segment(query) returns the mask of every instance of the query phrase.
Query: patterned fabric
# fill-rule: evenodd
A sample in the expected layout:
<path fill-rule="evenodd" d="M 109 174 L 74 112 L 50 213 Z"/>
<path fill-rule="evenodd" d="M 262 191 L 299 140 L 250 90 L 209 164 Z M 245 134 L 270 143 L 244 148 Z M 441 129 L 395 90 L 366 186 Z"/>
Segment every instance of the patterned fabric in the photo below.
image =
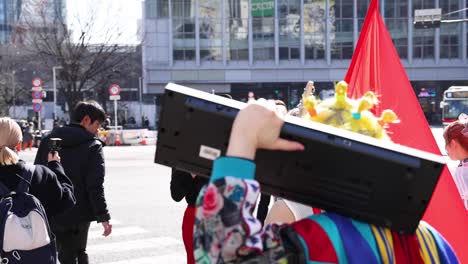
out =
<path fill-rule="evenodd" d="M 422 221 L 415 235 L 404 235 L 393 232 L 388 229 L 371 225 L 331 213 L 316 214 L 290 225 L 271 224 L 262 229 L 260 222 L 252 214 L 260 191 L 258 182 L 252 179 L 243 179 L 238 175 L 230 175 L 226 177 L 218 177 L 202 190 L 198 198 L 195 223 L 194 240 L 195 259 L 197 263 L 307 263 L 311 264 L 324 263 L 399 263 L 458 263 L 455 253 L 441 235 L 427 224 Z M 222 158 L 224 164 L 235 158 Z M 250 161 L 243 160 L 240 165 L 236 160 L 236 167 Z M 222 173 L 222 167 L 217 167 L 217 173 Z M 231 170 L 230 174 L 237 174 Z"/>

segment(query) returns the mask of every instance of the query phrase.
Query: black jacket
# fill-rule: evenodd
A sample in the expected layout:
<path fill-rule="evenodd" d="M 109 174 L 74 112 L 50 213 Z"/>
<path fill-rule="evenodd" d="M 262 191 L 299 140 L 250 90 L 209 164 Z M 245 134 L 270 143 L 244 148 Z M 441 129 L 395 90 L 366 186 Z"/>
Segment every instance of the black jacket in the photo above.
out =
<path fill-rule="evenodd" d="M 104 194 L 104 181 L 105 169 L 103 151 L 103 143 L 81 126 L 76 124 L 72 124 L 67 126 L 54 129 L 51 133 L 42 140 L 35 161 L 36 164 L 43 164 L 46 162 L 48 151 L 49 138 L 62 138 L 62 148 L 59 152 L 64 169 L 66 173 L 72 181 L 75 188 L 76 206 L 69 211 L 53 218 L 52 223 L 64 226 L 94 221 L 103 222 L 110 219 Z"/>
<path fill-rule="evenodd" d="M 174 169 L 172 169 L 172 174 L 170 186 L 171 191 L 171 195 L 174 201 L 180 202 L 184 197 L 188 204 L 192 206 L 195 205 L 197 197 L 201 189 L 204 185 L 208 183 L 208 179 L 198 176 L 193 178 L 190 173 Z"/>
<path fill-rule="evenodd" d="M 30 184 L 29 193 L 33 195 L 40 200 L 49 218 L 65 211 L 73 207 L 75 203 L 75 198 L 73 194 L 73 187 L 72 183 L 65 173 L 60 163 L 53 161 L 48 163 L 48 167 L 40 165 L 35 166 L 35 170 Z M 21 180 L 25 167 L 25 162 L 21 160 L 17 164 L 0 166 L 0 182 L 1 182 L 12 191 L 14 191 Z"/>

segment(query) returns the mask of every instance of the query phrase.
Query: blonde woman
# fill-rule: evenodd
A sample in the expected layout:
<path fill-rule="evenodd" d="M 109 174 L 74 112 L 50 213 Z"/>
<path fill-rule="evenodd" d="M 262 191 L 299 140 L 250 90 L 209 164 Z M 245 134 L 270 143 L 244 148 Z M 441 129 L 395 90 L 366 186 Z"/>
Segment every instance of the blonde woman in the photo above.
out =
<path fill-rule="evenodd" d="M 30 183 L 29 193 L 35 196 L 42 204 L 48 216 L 59 214 L 74 206 L 75 200 L 72 183 L 69 178 L 65 175 L 58 153 L 50 153 L 48 159 L 48 166 L 35 165 L 34 173 Z M 22 133 L 20 127 L 15 121 L 6 117 L 0 118 L 0 182 L 11 190 L 15 190 L 18 184 L 23 181 L 22 176 L 25 169 L 25 162 L 19 159 L 18 153 L 15 151 L 15 147 L 22 142 Z"/>

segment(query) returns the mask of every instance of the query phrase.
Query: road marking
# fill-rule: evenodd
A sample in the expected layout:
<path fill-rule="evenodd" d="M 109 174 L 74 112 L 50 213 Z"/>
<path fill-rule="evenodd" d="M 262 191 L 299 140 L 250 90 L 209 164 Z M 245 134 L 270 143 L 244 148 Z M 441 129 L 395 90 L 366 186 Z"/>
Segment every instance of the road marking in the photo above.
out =
<path fill-rule="evenodd" d="M 124 250 L 128 251 L 140 249 L 159 248 L 166 248 L 172 246 L 183 245 L 182 241 L 171 237 L 160 237 L 156 238 L 144 239 L 125 241 L 121 242 L 107 243 L 95 245 L 88 245 L 86 252 L 91 255 L 96 254 L 100 254 L 110 252 L 119 252 Z"/>
<path fill-rule="evenodd" d="M 158 256 L 134 259 L 130 259 L 119 261 L 102 263 L 105 264 L 129 264 L 127 263 L 136 264 L 148 264 L 161 263 L 182 264 L 186 263 L 186 258 L 182 256 L 173 254 L 168 255 Z"/>
<path fill-rule="evenodd" d="M 95 221 L 91 223 L 90 227 L 90 231 L 96 229 L 102 229 L 102 224 L 100 223 L 98 223 Z M 111 219 L 110 222 L 110 224 L 114 226 L 122 224 L 121 223 L 121 222 L 117 220 Z"/>
<path fill-rule="evenodd" d="M 118 228 L 113 228 L 112 232 L 110 236 L 111 238 L 124 236 L 142 234 L 150 232 L 140 227 L 116 227 Z M 88 237 L 88 239 L 93 239 L 104 238 L 102 235 L 103 231 L 102 228 L 101 228 L 89 232 Z"/>

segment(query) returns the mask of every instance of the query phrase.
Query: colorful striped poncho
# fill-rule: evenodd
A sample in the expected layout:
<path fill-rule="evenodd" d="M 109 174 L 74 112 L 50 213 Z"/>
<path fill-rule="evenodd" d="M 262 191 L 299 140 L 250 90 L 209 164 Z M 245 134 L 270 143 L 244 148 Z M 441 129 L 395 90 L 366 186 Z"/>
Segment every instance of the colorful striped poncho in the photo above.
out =
<path fill-rule="evenodd" d="M 333 213 L 316 214 L 290 225 L 271 224 L 263 228 L 258 220 L 252 215 L 260 190 L 258 182 L 254 180 L 255 163 L 248 160 L 224 157 L 216 160 L 210 184 L 203 189 L 198 198 L 194 234 L 194 254 L 197 263 L 308 263 L 312 264 L 325 263 L 404 263 L 458 263 L 457 257 L 450 246 L 438 232 L 422 221 L 414 235 L 399 234 L 388 229 L 353 220 Z"/>

